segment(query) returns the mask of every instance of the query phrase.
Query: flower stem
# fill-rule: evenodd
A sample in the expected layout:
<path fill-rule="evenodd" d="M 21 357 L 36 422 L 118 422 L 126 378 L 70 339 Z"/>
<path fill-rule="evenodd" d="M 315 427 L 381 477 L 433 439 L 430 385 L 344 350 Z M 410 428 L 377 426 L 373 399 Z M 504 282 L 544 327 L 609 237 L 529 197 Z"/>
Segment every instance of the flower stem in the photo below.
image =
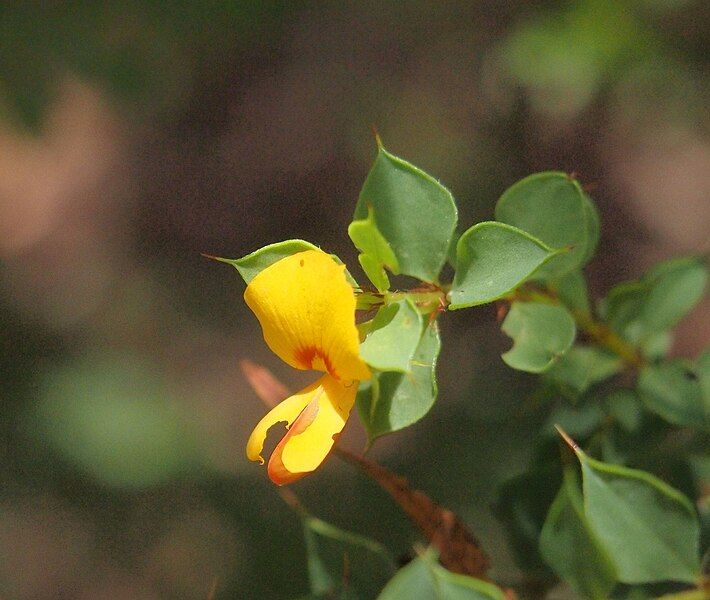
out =
<path fill-rule="evenodd" d="M 449 286 L 424 283 L 420 286 L 409 290 L 395 290 L 382 293 L 363 291 L 356 292 L 357 310 L 367 311 L 408 298 L 415 304 L 421 313 L 426 315 L 435 311 L 444 311 L 448 305 L 447 292 Z"/>

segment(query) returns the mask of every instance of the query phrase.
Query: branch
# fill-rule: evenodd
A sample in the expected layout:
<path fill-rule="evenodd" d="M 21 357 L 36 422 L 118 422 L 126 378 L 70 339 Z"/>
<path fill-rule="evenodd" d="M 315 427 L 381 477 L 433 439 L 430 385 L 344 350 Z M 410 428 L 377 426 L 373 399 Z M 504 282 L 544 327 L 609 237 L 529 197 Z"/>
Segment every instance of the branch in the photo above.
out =
<path fill-rule="evenodd" d="M 441 564 L 450 571 L 476 577 L 490 582 L 486 574 L 490 566 L 490 561 L 478 542 L 465 525 L 453 512 L 438 505 L 422 492 L 411 489 L 406 479 L 393 473 L 379 464 L 356 455 L 335 446 L 334 453 L 341 459 L 356 466 L 372 479 L 394 499 L 414 524 L 418 527 L 433 546 L 439 551 Z"/>

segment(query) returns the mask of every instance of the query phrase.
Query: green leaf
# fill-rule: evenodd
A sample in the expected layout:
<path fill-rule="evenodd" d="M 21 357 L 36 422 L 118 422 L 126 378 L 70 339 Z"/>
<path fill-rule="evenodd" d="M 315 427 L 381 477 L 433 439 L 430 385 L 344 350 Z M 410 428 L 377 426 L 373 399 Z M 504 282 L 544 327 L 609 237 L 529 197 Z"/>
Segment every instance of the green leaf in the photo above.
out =
<path fill-rule="evenodd" d="M 412 276 L 428 282 L 436 282 L 447 257 L 447 251 L 457 223 L 457 210 L 451 193 L 432 177 L 405 161 L 389 153 L 380 145 L 377 156 L 362 188 L 354 216 L 356 220 L 366 219 L 371 209 L 376 220 L 378 229 L 393 251 L 398 263 L 400 273 Z"/>
<path fill-rule="evenodd" d="M 318 247 L 304 240 L 295 239 L 280 242 L 268 245 L 257 250 L 240 259 L 230 259 L 218 257 L 211 257 L 218 261 L 235 266 L 247 285 L 260 272 L 277 261 L 297 253 L 309 250 L 319 250 Z"/>
<path fill-rule="evenodd" d="M 627 432 L 634 432 L 638 430 L 642 421 L 642 406 L 640 400 L 632 390 L 615 390 L 604 400 L 607 407 L 608 414 Z"/>
<path fill-rule="evenodd" d="M 377 227 L 374 218 L 372 207 L 368 207 L 367 219 L 353 221 L 348 228 L 348 235 L 360 252 L 358 259 L 366 274 L 378 291 L 383 292 L 389 289 L 389 280 L 384 268 L 387 267 L 394 275 L 399 272 L 397 259 L 392 249 Z"/>
<path fill-rule="evenodd" d="M 645 331 L 663 331 L 676 325 L 698 302 L 702 298 L 708 279 L 708 273 L 707 268 L 703 261 L 696 257 L 687 257 L 671 260 L 656 266 L 645 275 L 644 281 L 650 288 L 650 292 L 644 303 L 641 319 Z"/>
<path fill-rule="evenodd" d="M 457 231 L 454 231 L 454 234 L 452 235 L 448 250 L 447 251 L 447 262 L 455 271 L 457 267 L 456 254 L 458 242 L 461 236 Z"/>
<path fill-rule="evenodd" d="M 663 262 L 651 269 L 638 281 L 625 282 L 612 288 L 601 307 L 602 315 L 614 330 L 632 343 L 640 344 L 648 357 L 664 353 L 664 338 L 659 336 L 677 324 L 702 298 L 707 282 L 708 276 L 707 267 L 698 257 L 686 257 Z"/>
<path fill-rule="evenodd" d="M 591 346 L 575 345 L 566 353 L 547 371 L 546 376 L 556 382 L 569 395 L 574 398 L 584 393 L 592 386 L 607 379 L 620 371 L 623 365 L 621 360 L 617 357 L 598 348 Z"/>
<path fill-rule="evenodd" d="M 696 365 L 696 371 L 698 375 L 701 389 L 705 405 L 706 406 L 710 405 L 710 349 L 707 349 L 698 359 Z"/>
<path fill-rule="evenodd" d="M 437 563 L 432 553 L 427 553 L 418 557 L 397 572 L 378 597 L 378 600 L 401 600 L 405 599 L 428 600 L 505 600 L 505 596 L 501 589 L 490 583 L 471 577 L 453 573 L 446 570 Z"/>
<path fill-rule="evenodd" d="M 535 462 L 527 471 L 507 480 L 500 486 L 495 507 L 495 513 L 505 530 L 517 564 L 524 572 L 532 578 L 543 580 L 551 578 L 550 568 L 539 554 L 539 538 L 547 513 L 561 482 L 561 474 L 559 464 L 557 443 L 554 443 L 554 463 L 550 459 L 545 463 Z"/>
<path fill-rule="evenodd" d="M 291 255 L 310 250 L 321 251 L 318 247 L 304 240 L 294 239 L 296 240 L 288 240 L 268 245 L 259 249 L 240 259 L 229 259 L 205 254 L 209 258 L 234 266 L 238 271 L 247 285 L 251 282 L 251 280 L 263 270 L 278 261 Z M 346 268 L 345 275 L 348 282 L 355 288 L 359 287 L 356 281 Z M 342 265 L 343 263 L 336 255 L 330 254 L 331 258 L 337 263 Z"/>
<path fill-rule="evenodd" d="M 367 277 L 379 292 L 383 292 L 389 289 L 390 283 L 389 278 L 380 261 L 374 256 L 370 254 L 358 254 L 358 261 Z"/>
<path fill-rule="evenodd" d="M 593 257 L 597 247 L 600 236 L 600 219 L 599 214 L 593 201 L 587 194 L 583 192 L 584 205 L 587 218 L 586 221 L 588 238 L 587 243 L 587 252 L 585 256 L 585 263 L 589 262 Z"/>
<path fill-rule="evenodd" d="M 663 359 L 671 349 L 673 341 L 673 336 L 671 331 L 659 331 L 661 332 L 650 333 L 643 338 L 639 343 L 639 349 L 644 357 L 652 361 L 657 361 Z"/>
<path fill-rule="evenodd" d="M 457 267 L 452 289 L 449 294 L 450 300 L 450 309 L 459 309 L 489 302 L 498 299 L 519 286 L 544 263 L 558 253 L 526 232 L 511 226 L 494 222 L 484 222 L 473 226 L 462 235 L 457 244 Z"/>
<path fill-rule="evenodd" d="M 565 474 L 563 484 L 551 507 L 540 536 L 540 550 L 542 555 L 562 579 L 568 583 L 585 597 L 595 599 L 606 599 L 616 582 L 616 570 L 613 563 L 586 520 L 582 496 L 574 472 L 570 469 Z"/>
<path fill-rule="evenodd" d="M 381 307 L 372 322 L 368 336 L 360 346 L 360 354 L 367 364 L 380 371 L 387 371 L 410 372 L 412 367 L 411 361 L 419 343 L 422 333 L 422 316 L 414 305 L 409 298 Z"/>
<path fill-rule="evenodd" d="M 633 343 L 639 343 L 642 337 L 642 327 L 639 321 L 639 315 L 642 314 L 644 304 L 649 292 L 648 285 L 642 282 L 632 281 L 619 284 L 611 289 L 606 299 L 603 300 L 600 306 L 600 314 L 611 327 L 627 340 Z"/>
<path fill-rule="evenodd" d="M 425 324 L 415 353 L 411 361 L 410 373 L 387 372 L 374 374 L 371 381 L 361 383 L 357 399 L 358 410 L 367 430 L 370 442 L 382 435 L 405 428 L 419 420 L 430 410 L 436 398 L 437 388 L 435 373 L 436 363 L 440 348 L 440 339 L 437 324 Z"/>
<path fill-rule="evenodd" d="M 572 311 L 576 311 L 585 314 L 589 314 L 591 309 L 588 294 L 586 279 L 581 271 L 571 271 L 562 277 L 550 282 L 550 286 L 557 294 L 564 305 Z"/>
<path fill-rule="evenodd" d="M 565 173 L 555 172 L 545 172 L 532 175 L 518 182 L 504 192 L 497 204 L 495 211 L 497 220 L 517 227 L 531 234 L 552 248 L 570 248 L 569 252 L 556 257 L 538 270 L 535 277 L 546 278 L 559 277 L 571 271 L 581 268 L 593 254 L 598 238 L 598 218 L 596 210 L 577 182 Z"/>
<path fill-rule="evenodd" d="M 544 372 L 569 349 L 574 341 L 576 330 L 575 323 L 568 311 L 562 306 L 530 302 L 514 302 L 502 326 L 502 331 L 514 340 L 512 349 L 502 355 L 503 360 L 514 369 L 535 373 Z"/>
<path fill-rule="evenodd" d="M 43 446 L 49 446 L 67 462 L 98 482 L 116 488 L 137 489 L 166 484 L 173 479 L 184 475 L 200 464 L 197 433 L 178 408 L 179 404 L 170 385 L 159 376 L 160 371 L 148 360 L 121 353 L 109 352 L 89 355 L 73 363 L 43 370 L 42 380 L 37 390 L 38 400 L 28 424 L 29 434 L 38 437 Z"/>
<path fill-rule="evenodd" d="M 568 403 L 558 407 L 550 416 L 547 421 L 548 425 L 546 428 L 550 433 L 555 433 L 555 426 L 560 426 L 571 435 L 579 439 L 586 439 L 599 428 L 606 416 L 600 404 L 595 399 L 590 401 L 585 402 L 578 406 L 570 406 Z"/>
<path fill-rule="evenodd" d="M 331 593 L 339 587 L 342 575 L 337 576 L 331 572 L 329 567 L 320 555 L 317 537 L 311 529 L 304 524 L 304 538 L 306 547 L 308 575 L 310 584 L 310 588 L 314 595 L 318 596 Z"/>
<path fill-rule="evenodd" d="M 657 365 L 648 365 L 640 373 L 638 383 L 638 392 L 647 408 L 672 423 L 683 426 L 690 426 L 710 430 L 710 400 L 704 397 L 699 375 L 689 361 L 680 359 Z"/>
<path fill-rule="evenodd" d="M 699 549 L 699 523 L 691 502 L 681 493 L 646 472 L 601 462 L 588 457 L 573 441 L 563 434 L 567 441 L 576 453 L 582 467 L 585 510 L 585 516 L 593 531 L 607 551 L 617 569 L 619 580 L 625 583 L 643 583 L 669 580 L 692 583 L 696 581 L 700 572 Z"/>
<path fill-rule="evenodd" d="M 394 563 L 388 551 L 379 543 L 363 536 L 343 530 L 312 516 L 304 515 L 303 520 L 304 532 L 307 554 L 307 563 L 311 592 L 316 596 L 332 596 L 337 593 L 339 598 L 373 597 L 379 591 L 395 570 Z"/>

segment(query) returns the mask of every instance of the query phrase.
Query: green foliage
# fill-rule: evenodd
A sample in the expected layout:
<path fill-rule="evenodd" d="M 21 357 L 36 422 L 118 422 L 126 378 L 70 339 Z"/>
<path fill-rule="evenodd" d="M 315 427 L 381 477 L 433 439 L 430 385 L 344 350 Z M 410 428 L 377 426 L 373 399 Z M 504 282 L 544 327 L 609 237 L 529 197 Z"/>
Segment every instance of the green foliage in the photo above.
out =
<path fill-rule="evenodd" d="M 384 268 L 386 267 L 394 274 L 398 273 L 398 261 L 390 246 L 377 227 L 374 218 L 374 212 L 370 205 L 366 219 L 353 221 L 348 228 L 348 235 L 360 252 L 358 259 L 364 271 L 377 290 L 383 292 L 389 289 L 389 280 Z"/>
<path fill-rule="evenodd" d="M 648 296 L 645 300 L 640 318 L 644 331 L 664 331 L 678 323 L 698 302 L 703 295 L 708 279 L 708 268 L 702 260 L 696 257 L 688 257 L 671 260 L 655 266 L 644 276 L 643 281 L 648 290 Z"/>
<path fill-rule="evenodd" d="M 591 310 L 586 281 L 584 274 L 580 271 L 571 271 L 558 279 L 550 281 L 550 287 L 559 297 L 562 303 L 571 310 L 586 315 L 590 314 Z"/>
<path fill-rule="evenodd" d="M 693 583 L 698 578 L 700 569 L 699 552 L 699 523 L 692 505 L 685 496 L 655 477 L 642 471 L 604 463 L 591 458 L 575 445 L 575 451 L 582 467 L 585 515 L 592 531 L 600 541 L 616 567 L 619 581 L 632 584 L 669 580 Z"/>
<path fill-rule="evenodd" d="M 706 407 L 710 402 L 710 350 L 706 350 L 698 359 L 696 363 L 696 371 Z"/>
<path fill-rule="evenodd" d="M 204 256 L 235 267 L 246 284 L 250 283 L 253 278 L 266 268 L 278 261 L 291 255 L 310 250 L 321 250 L 316 246 L 304 240 L 295 239 L 274 243 L 263 247 L 239 259 L 231 259 L 208 255 Z M 354 288 L 358 289 L 358 284 L 346 268 L 345 275 L 347 280 Z M 331 254 L 332 259 L 339 264 L 343 263 L 336 255 Z"/>
<path fill-rule="evenodd" d="M 682 426 L 690 426 L 710 431 L 710 397 L 703 393 L 700 376 L 690 361 L 680 360 L 674 360 L 663 364 L 654 364 L 646 366 L 640 373 L 638 384 L 638 392 L 648 409 L 656 413 L 671 423 Z"/>
<path fill-rule="evenodd" d="M 261 271 L 279 260 L 297 253 L 309 250 L 318 250 L 317 246 L 303 240 L 294 239 L 271 244 L 261 248 L 240 259 L 229 259 L 218 257 L 211 257 L 221 262 L 234 266 L 247 284 Z"/>
<path fill-rule="evenodd" d="M 704 292 L 708 277 L 707 266 L 697 257 L 688 257 L 668 261 L 660 264 L 650 270 L 638 281 L 625 282 L 614 287 L 601 305 L 601 312 L 608 323 L 621 335 L 632 343 L 639 344 L 642 349 L 649 347 L 647 343 L 656 341 L 653 337 L 665 332 L 676 324 L 698 303 Z"/>
<path fill-rule="evenodd" d="M 437 389 L 435 368 L 441 345 L 438 326 L 433 324 L 425 324 L 416 350 L 406 373 L 384 372 L 375 374 L 370 382 L 362 383 L 357 398 L 358 410 L 366 428 L 371 441 L 382 435 L 405 428 L 421 419 L 431 408 L 436 398 Z"/>
<path fill-rule="evenodd" d="M 539 268 L 559 252 L 548 247 L 543 243 L 520 229 L 500 223 L 492 222 L 484 222 L 473 226 L 460 237 L 456 247 L 456 272 L 452 288 L 449 294 L 451 309 L 459 309 L 494 301 L 520 286 Z"/>
<path fill-rule="evenodd" d="M 539 269 L 535 276 L 541 279 L 556 278 L 582 267 L 593 255 L 599 236 L 599 223 L 596 210 L 577 182 L 568 174 L 556 172 L 547 172 L 529 176 L 506 190 L 497 203 L 495 213 L 497 220 L 518 227 L 539 239 L 551 248 L 568 248 L 569 252 L 557 256 Z"/>
<path fill-rule="evenodd" d="M 606 79 L 611 78 L 631 58 L 647 53 L 643 21 L 626 5 L 607 0 L 580 0 L 572 3 L 566 3 L 546 14 L 538 14 L 517 24 L 506 39 L 501 49 L 502 66 L 517 85 L 524 87 L 536 111 L 557 117 L 574 115 L 586 107 Z"/>
<path fill-rule="evenodd" d="M 370 441 L 408 427 L 428 413 L 437 397 L 436 366 L 441 346 L 437 320 L 444 309 L 462 309 L 497 301 L 509 307 L 500 329 L 514 341 L 502 358 L 512 369 L 543 375 L 534 400 L 540 408 L 536 456 L 529 470 L 510 479 L 499 489 L 496 511 L 508 534 L 518 565 L 541 590 L 553 584 L 555 573 L 588 599 L 649 593 L 649 584 L 694 584 L 699 576 L 700 525 L 691 500 L 643 468 L 675 477 L 678 464 L 689 473 L 676 479 L 699 500 L 702 487 L 692 476 L 704 464 L 697 454 L 710 427 L 710 351 L 702 355 L 695 364 L 682 359 L 664 360 L 675 326 L 701 299 L 709 277 L 704 262 L 697 258 L 676 259 L 653 267 L 641 279 L 615 286 L 597 308 L 590 300 L 582 267 L 591 259 L 599 239 L 599 219 L 591 200 L 572 177 L 558 172 L 537 173 L 515 184 L 502 195 L 495 210 L 497 221 L 473 224 L 453 245 L 457 214 L 451 195 L 436 180 L 381 148 L 364 185 L 348 233 L 359 251 L 360 264 L 378 292 L 364 292 L 353 282 L 358 307 L 369 320 L 359 319 L 360 355 L 372 368 L 372 379 L 360 383 L 356 404 Z M 380 598 L 503 598 L 500 587 L 444 570 L 430 552 L 420 555 L 385 584 L 370 566 L 354 567 L 360 554 L 385 564 L 381 546 L 308 517 L 304 522 L 312 597 L 367 598 L 381 590 Z M 219 259 L 236 267 L 246 282 L 282 257 L 316 247 L 298 239 L 270 245 L 238 260 Z M 582 491 L 575 471 L 563 455 L 564 477 L 555 430 L 569 430 L 584 446 L 584 450 L 563 433 L 581 463 Z M 390 292 L 387 271 L 420 279 L 411 289 Z M 438 277 L 447 259 L 455 269 L 452 283 L 440 283 Z M 671 442 L 695 448 L 696 460 L 690 465 L 685 447 L 667 449 Z M 676 442 L 674 426 L 686 428 L 686 437 Z M 352 569 L 346 578 L 342 566 L 345 559 Z"/>
<path fill-rule="evenodd" d="M 555 459 L 545 456 L 544 459 L 538 458 L 527 471 L 508 480 L 499 488 L 496 506 L 496 514 L 504 526 L 518 565 L 528 575 L 542 581 L 550 579 L 549 566 L 541 556 L 539 546 L 539 540 L 548 510 L 560 485 L 561 477 L 561 470 Z"/>
<path fill-rule="evenodd" d="M 330 598 L 334 597 L 360 599 L 373 598 L 395 571 L 394 563 L 388 551 L 379 543 L 355 533 L 343 530 L 309 515 L 303 515 L 303 528 L 307 554 L 307 564 L 311 593 L 317 598 Z"/>
<path fill-rule="evenodd" d="M 546 371 L 546 377 L 554 381 L 564 393 L 573 398 L 585 393 L 594 385 L 607 379 L 620 371 L 623 363 L 619 357 L 593 346 L 581 345 L 576 345 L 571 348 L 553 365 Z"/>
<path fill-rule="evenodd" d="M 582 495 L 579 489 L 575 474 L 569 468 L 565 474 L 562 486 L 549 511 L 540 536 L 540 550 L 545 559 L 561 577 L 586 597 L 601 600 L 607 598 L 616 581 L 616 569 L 585 518 Z"/>
<path fill-rule="evenodd" d="M 609 414 L 622 428 L 628 432 L 634 432 L 638 430 L 641 424 L 642 418 L 642 406 L 640 401 L 636 394 L 629 390 L 617 390 L 605 398 L 605 404 Z"/>
<path fill-rule="evenodd" d="M 547 431 L 551 434 L 556 435 L 555 427 L 560 427 L 566 431 L 571 435 L 578 439 L 586 439 L 599 429 L 607 415 L 603 407 L 599 402 L 589 401 L 571 405 L 567 401 L 552 412 L 548 419 Z"/>
<path fill-rule="evenodd" d="M 309 4 L 222 0 L 127 2 L 5 2 L 0 9 L 0 116 L 20 121 L 43 138 L 0 127 L 3 149 L 0 263 L 0 366 L 3 443 L 0 560 L 2 598 L 81 597 L 160 595 L 171 598 L 283 598 L 310 583 L 309 599 L 503 598 L 499 588 L 447 571 L 426 551 L 397 574 L 393 560 L 414 537 L 372 483 L 331 465 L 290 488 L 306 502 L 319 502 L 342 523 L 376 532 L 385 545 L 304 514 L 301 521 L 284 518 L 279 494 L 238 459 L 243 422 L 266 411 L 235 385 L 236 356 L 220 357 L 215 345 L 228 337 L 240 356 L 251 353 L 252 327 L 236 336 L 220 317 L 232 308 L 218 286 L 189 269 L 190 240 L 209 238 L 184 200 L 250 187 L 256 196 L 297 200 L 292 183 L 347 176 L 351 164 L 331 152 L 348 146 L 352 118 L 402 130 L 429 150 L 467 196 L 464 214 L 480 214 L 494 197 L 489 184 L 526 164 L 547 164 L 558 150 L 586 172 L 621 172 L 625 188 L 638 193 L 657 182 L 668 186 L 676 234 L 687 224 L 689 207 L 673 196 L 694 195 L 706 152 L 708 98 L 706 2 L 679 0 L 482 3 L 333 3 L 322 11 Z M 487 576 L 517 588 L 505 597 L 532 598 L 577 594 L 592 598 L 706 600 L 710 539 L 710 353 L 675 359 L 699 340 L 673 342 L 674 328 L 697 305 L 708 287 L 707 256 L 673 259 L 612 290 L 599 306 L 589 295 L 583 268 L 593 257 L 600 229 L 596 210 L 572 174 L 535 174 L 504 193 L 492 223 L 462 222 L 458 238 L 455 203 L 438 181 L 380 148 L 349 229 L 361 267 L 377 292 L 353 283 L 364 358 L 375 372 L 372 382 L 363 383 L 359 406 L 372 441 L 420 419 L 436 402 L 436 360 L 462 361 L 446 373 L 460 379 L 430 424 L 394 434 L 381 460 L 403 469 L 421 491 L 461 511 L 492 561 Z M 484 352 L 507 339 L 480 340 L 513 306 L 505 326 L 515 332 L 510 364 L 543 376 L 512 374 L 501 382 Z M 228 262 L 247 281 L 282 257 L 317 246 L 294 239 Z M 555 326 L 519 313 L 523 303 L 570 312 L 579 342 L 561 352 Z M 636 260 L 621 255 L 638 241 L 617 234 L 631 212 L 613 225 L 622 248 L 612 248 L 592 270 L 598 285 Z M 553 424 L 560 424 L 578 440 L 584 492 L 551 434 Z M 233 237 L 263 220 L 266 210 L 236 210 L 212 197 Z M 496 491 L 501 524 L 509 533 L 520 571 L 506 571 L 509 556 L 486 509 Z M 292 137 L 306 131 L 308 143 L 276 145 L 259 119 Z M 123 207 L 124 175 L 152 202 Z M 443 507 L 432 521 L 437 539 L 447 534 L 450 514 Z M 209 304 L 199 320 L 189 290 L 198 289 Z M 300 211 L 313 230 L 338 220 Z M 289 106 L 318 105 L 317 113 L 292 115 Z M 454 347 L 440 353 L 438 326 Z M 28 206 L 13 205 L 12 196 L 24 190 Z M 85 156 L 98 147 L 102 157 L 88 165 Z M 518 475 L 494 491 L 506 472 Z M 445 67 L 471 61 L 458 74 Z M 621 159 L 615 170 L 599 159 Z M 291 538 L 303 532 L 306 550 Z"/>
<path fill-rule="evenodd" d="M 418 557 L 398 572 L 378 597 L 378 600 L 400 600 L 406 598 L 421 600 L 504 600 L 505 596 L 499 588 L 482 580 L 449 572 L 437 563 L 433 553 L 428 552 Z"/>
<path fill-rule="evenodd" d="M 360 346 L 360 352 L 363 359 L 372 367 L 380 371 L 411 372 L 413 367 L 412 360 L 422 336 L 422 317 L 410 299 L 407 298 L 385 306 L 380 309 L 371 323 L 367 337 Z"/>
<path fill-rule="evenodd" d="M 166 482 L 198 465 L 194 435 L 163 382 L 130 357 L 113 354 L 58 367 L 50 373 L 42 385 L 42 398 L 28 422 L 28 433 L 39 438 L 53 448 L 67 461 L 106 485 L 119 488 L 138 489 Z"/>
<path fill-rule="evenodd" d="M 429 175 L 405 161 L 390 154 L 380 144 L 376 159 L 361 190 L 354 217 L 356 222 L 368 219 L 373 215 L 381 234 L 391 247 L 398 262 L 399 272 L 429 282 L 436 282 L 447 257 L 447 253 L 457 222 L 457 209 L 450 192 Z"/>
<path fill-rule="evenodd" d="M 575 322 L 566 309 L 560 306 L 533 302 L 514 302 L 502 326 L 502 330 L 514 340 L 513 348 L 502 355 L 503 360 L 512 368 L 533 373 L 542 373 L 551 367 L 573 344 L 576 332 Z"/>

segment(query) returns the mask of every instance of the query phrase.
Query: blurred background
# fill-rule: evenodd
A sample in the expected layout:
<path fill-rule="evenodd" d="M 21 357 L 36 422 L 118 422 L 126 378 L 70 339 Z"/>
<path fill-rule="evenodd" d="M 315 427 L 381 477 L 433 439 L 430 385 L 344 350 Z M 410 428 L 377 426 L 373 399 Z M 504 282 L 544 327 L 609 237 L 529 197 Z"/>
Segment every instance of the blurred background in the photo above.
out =
<path fill-rule="evenodd" d="M 301 237 L 337 254 L 356 271 L 356 256 L 345 231 L 376 149 L 370 127 L 375 124 L 387 148 L 442 180 L 459 202 L 461 229 L 492 216 L 495 201 L 506 187 L 531 172 L 556 168 L 576 173 L 601 208 L 602 234 L 598 255 L 588 268 L 593 297 L 665 257 L 706 251 L 710 212 L 710 139 L 708 57 L 710 14 L 704 0 L 638 0 L 278 3 L 222 0 L 126 2 L 6 2 L 0 8 L 0 591 L 2 599 L 117 599 L 296 598 L 309 590 L 301 524 L 259 467 L 243 457 L 247 435 L 265 410 L 237 368 L 243 357 L 263 363 L 293 389 L 311 379 L 281 364 L 266 348 L 256 321 L 242 303 L 243 285 L 235 270 L 200 257 L 200 251 L 235 258 L 273 241 Z M 524 470 L 544 416 L 531 398 L 534 380 L 512 372 L 498 357 L 508 347 L 491 306 L 442 316 L 443 350 L 440 360 L 440 401 L 424 421 L 376 443 L 371 455 L 464 517 L 493 559 L 495 577 L 516 585 L 521 576 L 493 507 L 500 482 Z M 339 526 L 371 536 L 405 556 L 418 536 L 386 494 L 334 457 L 319 472 L 291 487 L 311 513 Z M 673 353 L 694 358 L 708 338 L 707 302 L 681 324 Z M 350 449 L 361 450 L 365 437 L 355 417 L 343 437 Z"/>

